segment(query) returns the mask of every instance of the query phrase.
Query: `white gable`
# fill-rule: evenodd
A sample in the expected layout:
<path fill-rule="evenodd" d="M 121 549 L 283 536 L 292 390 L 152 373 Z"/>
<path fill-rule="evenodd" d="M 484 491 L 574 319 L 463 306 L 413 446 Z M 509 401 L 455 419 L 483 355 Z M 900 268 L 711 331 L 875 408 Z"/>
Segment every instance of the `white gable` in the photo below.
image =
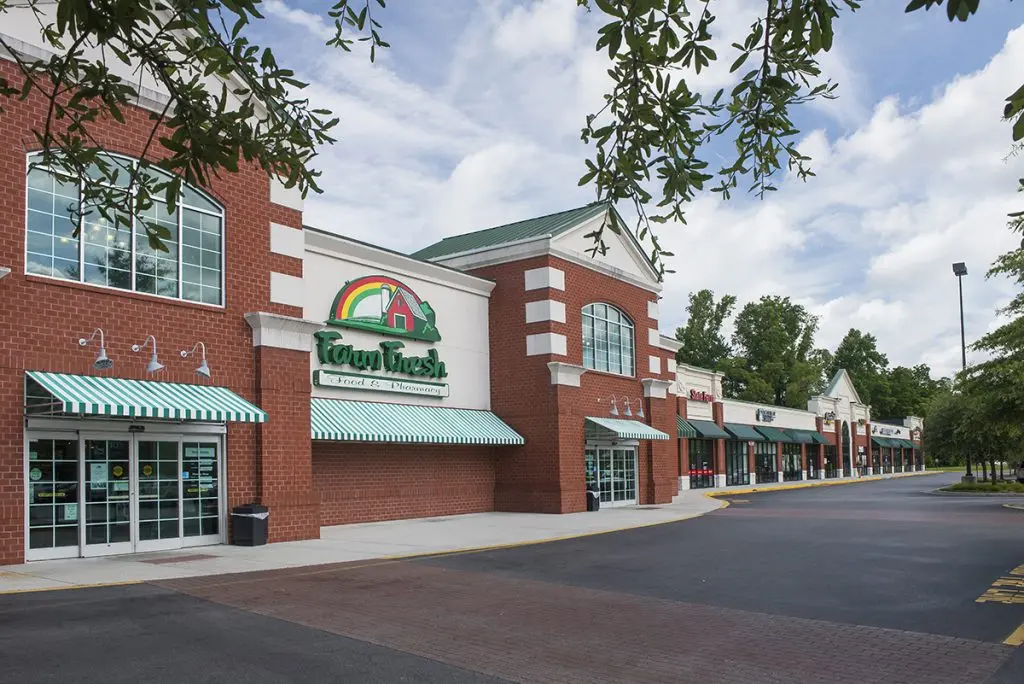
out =
<path fill-rule="evenodd" d="M 862 403 L 849 375 L 845 369 L 839 369 L 829 384 L 824 394 L 824 396 L 842 399 L 857 403 Z"/>
<path fill-rule="evenodd" d="M 639 246 L 631 237 L 623 232 L 616 233 L 606 227 L 602 236 L 607 247 L 606 253 L 592 256 L 589 250 L 593 249 L 595 243 L 592 237 L 585 236 L 597 229 L 606 218 L 606 214 L 602 214 L 556 237 L 551 244 L 552 252 L 573 257 L 573 261 L 585 260 L 589 262 L 596 262 L 617 272 L 647 283 L 653 286 L 659 285 L 656 275 Z"/>

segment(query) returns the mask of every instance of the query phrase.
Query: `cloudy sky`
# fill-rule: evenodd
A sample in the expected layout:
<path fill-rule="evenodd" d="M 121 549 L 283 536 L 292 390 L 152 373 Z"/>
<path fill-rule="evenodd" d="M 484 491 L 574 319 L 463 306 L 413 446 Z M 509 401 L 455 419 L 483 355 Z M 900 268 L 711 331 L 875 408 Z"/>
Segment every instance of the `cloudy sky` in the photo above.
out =
<path fill-rule="evenodd" d="M 851 326 L 874 333 L 892 365 L 928 363 L 937 374 L 947 374 L 960 365 L 957 290 L 950 263 L 965 260 L 971 273 L 964 282 L 968 342 L 993 326 L 996 310 L 1013 292 L 1005 281 L 983 279 L 990 262 L 1017 242 L 1005 227 L 1005 215 L 1024 203 L 1013 191 L 1024 170 L 1024 158 L 1007 158 L 1011 131 L 999 118 L 1003 101 L 1024 78 L 1024 13 L 1017 3 L 985 3 L 980 16 L 965 24 L 949 25 L 943 12 L 903 14 L 904 2 L 873 2 L 856 14 L 841 17 L 834 50 L 822 61 L 827 75 L 840 82 L 840 99 L 809 106 L 797 116 L 817 177 L 807 183 L 785 179 L 770 201 L 740 196 L 724 203 L 711 196 L 698 198 L 689 211 L 689 225 L 661 227 L 662 246 L 672 251 L 661 310 L 663 333 L 684 322 L 688 292 L 705 287 L 738 296 L 741 305 L 764 294 L 788 295 L 821 317 L 817 343 L 832 350 Z M 581 125 L 604 91 L 606 62 L 592 49 L 600 16 L 578 9 L 575 0 L 439 0 L 390 3 L 376 14 L 391 45 L 371 66 L 365 56 L 322 47 L 328 32 L 316 14 L 327 4 L 316 0 L 268 0 L 268 20 L 256 35 L 310 83 L 309 97 L 341 116 L 340 141 L 320 156 L 325 193 L 307 201 L 306 223 L 408 252 L 446 236 L 570 208 L 594 200 L 592 189 L 576 187 L 588 150 L 578 139 Z M 757 0 L 716 0 L 719 32 L 730 43 L 743 36 Z M 728 45 L 718 50 L 724 64 L 701 77 L 702 88 L 730 85 Z"/>

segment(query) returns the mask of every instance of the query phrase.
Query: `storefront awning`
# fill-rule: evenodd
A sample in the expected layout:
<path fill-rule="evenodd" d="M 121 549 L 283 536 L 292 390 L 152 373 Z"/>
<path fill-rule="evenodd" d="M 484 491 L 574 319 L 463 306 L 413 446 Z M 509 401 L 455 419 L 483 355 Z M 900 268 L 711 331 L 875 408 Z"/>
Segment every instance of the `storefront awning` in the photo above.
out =
<path fill-rule="evenodd" d="M 784 431 L 792 436 L 794 441 L 799 443 L 812 444 L 830 444 L 830 442 L 821 435 L 815 431 L 810 430 L 794 429 L 788 428 Z"/>
<path fill-rule="evenodd" d="M 640 440 L 664 440 L 671 439 L 669 435 L 654 428 L 638 421 L 610 418 L 586 417 L 585 421 L 600 436 L 606 436 L 613 439 Z"/>
<path fill-rule="evenodd" d="M 758 432 L 753 426 L 741 424 L 729 423 L 725 423 L 724 428 L 730 434 L 733 439 L 745 441 L 765 441 L 765 437 Z"/>
<path fill-rule="evenodd" d="M 525 439 L 490 411 L 478 410 L 314 398 L 311 401 L 311 431 L 313 440 L 369 442 L 482 445 L 523 445 Z"/>
<path fill-rule="evenodd" d="M 267 414 L 225 387 L 132 380 L 122 378 L 74 375 L 32 371 L 25 374 L 40 385 L 56 399 L 64 413 L 122 417 L 201 421 L 261 423 L 267 421 Z"/>
<path fill-rule="evenodd" d="M 912 441 L 900 438 L 891 438 L 890 441 L 895 443 L 893 447 L 898 448 L 911 449 L 916 448 Z"/>
<path fill-rule="evenodd" d="M 790 443 L 795 441 L 794 438 L 781 429 L 767 426 L 756 426 L 756 430 L 762 434 L 771 442 L 781 442 Z"/>
<path fill-rule="evenodd" d="M 730 439 L 731 437 L 728 433 L 712 421 L 688 419 L 688 421 L 696 430 L 700 438 L 711 439 Z"/>
<path fill-rule="evenodd" d="M 885 448 L 904 448 L 902 440 L 885 437 L 873 436 L 871 441 L 876 445 Z"/>
<path fill-rule="evenodd" d="M 697 438 L 697 433 L 694 427 L 685 420 L 679 416 L 677 416 L 677 436 L 680 438 Z"/>

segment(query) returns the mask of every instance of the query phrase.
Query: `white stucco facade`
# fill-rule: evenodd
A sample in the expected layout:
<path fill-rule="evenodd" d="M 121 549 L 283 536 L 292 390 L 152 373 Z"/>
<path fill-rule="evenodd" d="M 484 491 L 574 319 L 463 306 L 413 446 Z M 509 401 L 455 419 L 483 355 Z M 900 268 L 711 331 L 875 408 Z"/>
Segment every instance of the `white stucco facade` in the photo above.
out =
<path fill-rule="evenodd" d="M 314 321 L 328 321 L 338 292 L 351 281 L 369 276 L 381 276 L 399 281 L 434 310 L 440 341 L 428 342 L 324 324 L 324 328 L 341 334 L 340 344 L 352 345 L 355 349 L 378 350 L 381 342 L 401 341 L 403 355 L 425 357 L 432 348 L 444 364 L 447 376 L 442 378 L 416 378 L 380 370 L 365 370 L 321 364 L 315 349 L 310 358 L 310 373 L 323 370 L 402 381 L 422 380 L 437 385 L 447 384 L 447 396 L 433 396 L 337 386 L 313 385 L 313 397 L 478 409 L 490 409 L 488 308 L 492 282 L 355 241 L 318 231 L 306 230 L 303 266 L 303 318 Z"/>
<path fill-rule="evenodd" d="M 722 400 L 722 374 L 710 370 L 684 364 L 677 364 L 676 373 L 676 393 L 681 397 L 687 399 L 687 417 L 700 420 L 713 420 L 712 402 Z"/>

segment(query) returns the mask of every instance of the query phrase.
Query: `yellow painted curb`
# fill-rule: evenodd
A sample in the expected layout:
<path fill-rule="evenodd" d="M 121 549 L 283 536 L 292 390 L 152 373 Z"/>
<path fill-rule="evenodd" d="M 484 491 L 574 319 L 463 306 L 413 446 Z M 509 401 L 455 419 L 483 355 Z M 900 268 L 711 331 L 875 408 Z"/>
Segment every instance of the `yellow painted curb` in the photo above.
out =
<path fill-rule="evenodd" d="M 875 482 L 940 473 L 925 471 L 923 472 L 905 473 L 895 477 L 869 476 L 853 479 L 839 479 L 815 481 L 805 481 L 797 483 L 778 486 L 737 488 L 725 490 L 718 490 L 705 493 L 705 496 L 715 498 L 754 493 L 764 493 L 816 487 L 846 485 L 867 482 Z"/>
<path fill-rule="evenodd" d="M 1022 624 L 1004 640 L 1004 644 L 1012 646 L 1019 646 L 1024 645 L 1024 624 Z"/>
<path fill-rule="evenodd" d="M 142 584 L 146 580 L 125 580 L 127 581 L 110 582 L 91 584 L 71 584 L 53 587 L 33 588 L 10 590 L 0 590 L 0 595 L 8 595 L 57 591 L 118 586 L 124 586 Z"/>

